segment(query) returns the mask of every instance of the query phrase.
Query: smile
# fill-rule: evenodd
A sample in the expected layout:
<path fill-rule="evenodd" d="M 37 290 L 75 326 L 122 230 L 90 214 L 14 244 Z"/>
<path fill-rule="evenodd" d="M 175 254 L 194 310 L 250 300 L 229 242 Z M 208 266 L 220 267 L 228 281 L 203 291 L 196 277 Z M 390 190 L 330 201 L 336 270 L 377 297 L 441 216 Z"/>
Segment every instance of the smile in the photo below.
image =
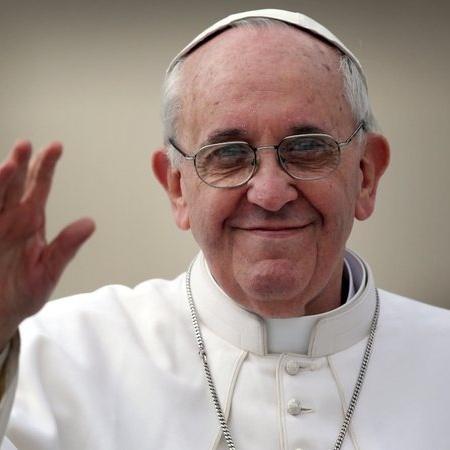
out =
<path fill-rule="evenodd" d="M 294 236 L 299 234 L 312 225 L 311 223 L 299 226 L 277 227 L 263 226 L 259 227 L 239 228 L 238 229 L 247 233 L 257 236 L 267 238 L 285 238 Z"/>

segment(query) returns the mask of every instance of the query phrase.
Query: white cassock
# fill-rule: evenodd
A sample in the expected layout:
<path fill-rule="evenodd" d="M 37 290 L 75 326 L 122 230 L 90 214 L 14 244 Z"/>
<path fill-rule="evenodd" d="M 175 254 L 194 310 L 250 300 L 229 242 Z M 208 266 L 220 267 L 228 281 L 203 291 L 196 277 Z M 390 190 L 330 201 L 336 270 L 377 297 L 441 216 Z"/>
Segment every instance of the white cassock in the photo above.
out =
<path fill-rule="evenodd" d="M 184 274 L 173 281 L 149 280 L 132 289 L 121 286 L 113 286 L 48 304 L 41 313 L 23 323 L 21 330 L 20 368 L 17 392 L 2 449 L 37 450 L 196 450 L 225 449 L 197 350 L 185 290 L 185 279 Z M 330 450 L 334 445 L 359 371 L 376 300 L 374 281 L 369 268 L 358 256 L 348 252 L 345 257 L 351 272 L 354 295 L 338 309 L 316 316 L 269 322 L 239 307 L 214 282 L 201 254 L 196 260 L 192 274 L 192 288 L 214 380 L 238 450 Z M 349 431 L 342 448 L 346 450 L 450 450 L 450 312 L 380 291 L 381 307 L 374 348 L 363 387 Z M 6 392 L 1 401 L 0 432 L 5 429 L 13 392 L 18 339 L 13 342 L 3 369 Z M 298 415 L 298 407 L 305 409 Z"/>

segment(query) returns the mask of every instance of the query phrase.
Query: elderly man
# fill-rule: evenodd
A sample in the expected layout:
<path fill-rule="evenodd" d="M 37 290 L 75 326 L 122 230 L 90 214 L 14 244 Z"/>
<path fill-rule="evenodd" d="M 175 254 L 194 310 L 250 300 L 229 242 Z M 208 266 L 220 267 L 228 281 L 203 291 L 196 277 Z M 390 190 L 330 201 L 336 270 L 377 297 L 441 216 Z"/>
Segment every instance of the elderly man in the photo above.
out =
<path fill-rule="evenodd" d="M 202 33 L 177 56 L 168 71 L 165 94 L 166 146 L 153 154 L 153 171 L 167 192 L 178 227 L 191 230 L 202 251 L 185 274 L 172 281 L 149 280 L 132 289 L 113 286 L 51 304 L 21 325 L 21 362 L 16 398 L 13 404 L 19 350 L 18 323 L 41 308 L 66 264 L 93 231 L 93 222 L 85 218 L 69 226 L 49 245 L 44 240 L 44 206 L 56 162 L 61 152 L 60 144 L 50 145 L 29 167 L 30 144 L 20 142 L 0 170 L 1 296 L 2 392 L 0 425 L 6 433 L 2 449 L 39 450 L 74 449 L 268 449 L 449 450 L 448 430 L 449 378 L 450 315 L 445 311 L 377 290 L 368 264 L 345 247 L 354 219 L 364 220 L 373 213 L 378 182 L 389 162 L 389 145 L 378 132 L 368 102 L 365 78 L 358 60 L 337 38 L 319 24 L 302 15 L 273 9 L 233 15 Z"/>

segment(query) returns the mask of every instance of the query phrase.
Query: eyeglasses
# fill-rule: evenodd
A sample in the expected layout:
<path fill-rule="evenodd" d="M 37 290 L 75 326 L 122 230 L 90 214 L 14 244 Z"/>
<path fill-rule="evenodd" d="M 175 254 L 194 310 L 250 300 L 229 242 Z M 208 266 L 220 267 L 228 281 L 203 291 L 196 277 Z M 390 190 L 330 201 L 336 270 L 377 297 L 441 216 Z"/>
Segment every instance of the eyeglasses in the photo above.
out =
<path fill-rule="evenodd" d="M 264 149 L 276 150 L 280 167 L 292 178 L 300 180 L 316 180 L 326 177 L 339 166 L 341 150 L 349 144 L 359 131 L 365 129 L 365 122 L 361 121 L 355 130 L 345 141 L 338 142 L 331 135 L 318 133 L 293 135 L 286 137 L 277 145 L 254 147 L 244 141 L 233 141 L 206 145 L 202 147 L 193 155 L 187 154 L 178 147 L 171 137 L 168 142 L 187 160 L 192 160 L 197 174 L 201 180 L 212 187 L 223 188 L 231 188 L 243 185 L 249 181 L 257 171 L 258 164 L 257 151 Z"/>

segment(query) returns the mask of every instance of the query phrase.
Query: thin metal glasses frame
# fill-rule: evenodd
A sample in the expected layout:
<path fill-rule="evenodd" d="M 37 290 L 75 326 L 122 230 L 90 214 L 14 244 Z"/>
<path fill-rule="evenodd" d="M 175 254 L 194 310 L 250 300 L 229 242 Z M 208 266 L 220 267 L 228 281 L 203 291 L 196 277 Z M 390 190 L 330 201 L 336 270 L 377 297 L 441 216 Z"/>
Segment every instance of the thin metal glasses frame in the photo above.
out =
<path fill-rule="evenodd" d="M 201 180 L 212 187 L 221 188 L 232 188 L 239 187 L 245 184 L 255 175 L 258 166 L 257 155 L 257 151 L 264 149 L 271 149 L 277 151 L 277 159 L 280 166 L 284 172 L 294 179 L 303 180 L 315 180 L 324 178 L 330 174 L 338 167 L 340 160 L 340 156 L 342 149 L 349 145 L 353 139 L 361 130 L 365 131 L 365 120 L 359 122 L 356 128 L 346 140 L 339 142 L 331 135 L 324 133 L 312 133 L 293 135 L 289 135 L 282 139 L 278 145 L 270 145 L 254 147 L 245 141 L 233 141 L 210 144 L 203 146 L 192 155 L 186 153 L 176 144 L 173 138 L 168 139 L 169 144 L 182 156 L 187 160 L 192 160 L 197 174 Z M 307 178 L 296 176 L 290 173 L 285 166 L 279 151 L 280 146 L 287 140 L 298 137 L 305 138 L 324 138 L 329 139 L 335 143 L 338 149 L 338 155 L 336 167 L 326 174 L 315 178 Z M 239 144 L 244 144 L 253 150 L 252 170 L 246 178 L 241 182 L 235 185 L 227 186 L 217 186 L 206 181 L 199 173 L 197 166 L 197 155 L 204 150 L 213 146 L 222 145 Z"/>

